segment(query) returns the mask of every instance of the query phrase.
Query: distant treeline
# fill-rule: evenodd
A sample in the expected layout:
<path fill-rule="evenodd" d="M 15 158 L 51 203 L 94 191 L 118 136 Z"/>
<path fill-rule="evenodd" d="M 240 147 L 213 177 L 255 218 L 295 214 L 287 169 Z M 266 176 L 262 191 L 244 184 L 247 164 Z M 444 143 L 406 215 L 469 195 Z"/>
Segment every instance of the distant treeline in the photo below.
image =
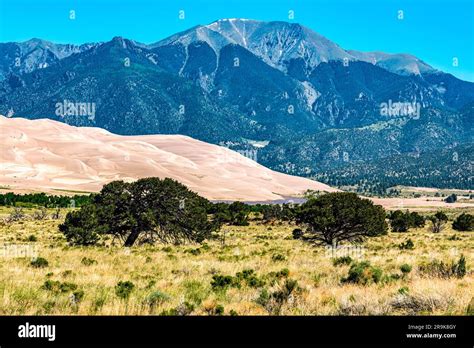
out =
<path fill-rule="evenodd" d="M 397 191 L 390 188 L 397 186 L 435 187 L 441 189 L 458 189 L 473 190 L 472 175 L 472 165 L 474 149 L 474 143 L 458 145 L 454 148 L 433 150 L 429 152 L 421 153 L 417 156 L 410 156 L 406 154 L 400 154 L 377 160 L 350 164 L 322 171 L 314 175 L 314 179 L 335 187 L 345 187 L 352 186 L 357 193 L 384 196 L 397 196 Z"/>
<path fill-rule="evenodd" d="M 70 207 L 80 207 L 90 202 L 92 198 L 88 195 L 61 196 L 53 195 L 46 195 L 45 193 L 23 194 L 17 194 L 9 192 L 5 194 L 0 194 L 0 206 L 10 206 L 31 207 L 40 206 L 48 208 L 52 208 L 59 207 L 63 208 Z"/>

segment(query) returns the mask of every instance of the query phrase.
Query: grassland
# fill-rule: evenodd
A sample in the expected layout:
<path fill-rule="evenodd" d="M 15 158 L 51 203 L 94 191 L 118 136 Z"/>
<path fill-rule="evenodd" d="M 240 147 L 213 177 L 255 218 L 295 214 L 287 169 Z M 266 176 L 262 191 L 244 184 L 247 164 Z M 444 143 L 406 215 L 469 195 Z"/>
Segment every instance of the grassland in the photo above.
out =
<path fill-rule="evenodd" d="M 117 246 L 69 247 L 57 227 L 62 220 L 35 220 L 28 218 L 21 221 L 0 224 L 0 246 L 24 244 L 35 245 L 40 256 L 48 261 L 48 266 L 38 268 L 31 266 L 31 258 L 0 255 L 0 315 L 41 315 L 64 314 L 91 315 L 138 315 L 181 314 L 204 315 L 213 314 L 262 315 L 275 314 L 265 299 L 283 289 L 287 280 L 296 280 L 297 286 L 282 304 L 277 313 L 284 315 L 381 315 L 432 314 L 464 315 L 474 308 L 474 233 L 452 231 L 450 222 L 441 234 L 432 234 L 427 227 L 404 233 L 393 233 L 367 240 L 360 249 L 349 251 L 354 260 L 366 260 L 383 271 L 383 281 L 364 285 L 343 282 L 350 267 L 346 264 L 334 265 L 334 255 L 326 249 L 292 238 L 293 225 L 262 225 L 254 222 L 244 227 L 225 226 L 225 245 L 221 239 L 210 240 L 202 245 L 143 245 L 125 249 Z M 445 277 L 424 271 L 418 267 L 433 260 L 448 262 L 459 260 L 461 254 L 465 255 L 468 269 L 464 277 Z M 242 282 L 224 287 L 212 286 L 213 276 L 233 276 L 246 269 L 253 269 L 254 282 Z M 115 286 L 121 281 L 131 281 L 134 285 L 127 299 L 118 297 Z M 413 241 L 414 249 L 400 249 L 399 245 L 409 240 Z M 0 211 L 0 221 L 12 211 L 4 206 Z M 413 269 L 403 276 L 400 267 L 405 263 Z M 62 209 L 63 218 L 68 209 Z M 34 209 L 24 211 L 30 215 Z M 459 212 L 450 212 L 452 217 Z"/>

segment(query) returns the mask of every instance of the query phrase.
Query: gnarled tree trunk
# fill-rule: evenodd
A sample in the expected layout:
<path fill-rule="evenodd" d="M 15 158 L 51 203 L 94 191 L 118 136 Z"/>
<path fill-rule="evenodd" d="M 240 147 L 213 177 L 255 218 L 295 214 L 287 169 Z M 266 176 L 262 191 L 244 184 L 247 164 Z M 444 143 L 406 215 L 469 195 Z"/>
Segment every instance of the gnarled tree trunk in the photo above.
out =
<path fill-rule="evenodd" d="M 133 245 L 137 239 L 140 234 L 140 230 L 138 229 L 133 229 L 129 236 L 127 238 L 124 244 L 125 247 L 129 247 Z"/>

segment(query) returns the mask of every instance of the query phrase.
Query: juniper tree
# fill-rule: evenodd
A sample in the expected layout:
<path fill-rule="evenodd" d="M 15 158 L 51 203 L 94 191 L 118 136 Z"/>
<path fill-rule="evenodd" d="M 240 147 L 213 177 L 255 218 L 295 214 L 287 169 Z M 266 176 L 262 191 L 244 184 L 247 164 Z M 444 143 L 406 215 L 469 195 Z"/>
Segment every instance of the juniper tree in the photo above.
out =
<path fill-rule="evenodd" d="M 453 225 L 453 229 L 460 231 L 473 231 L 474 229 L 474 216 L 470 214 L 466 213 L 463 213 L 457 217 L 454 221 L 452 227 Z"/>
<path fill-rule="evenodd" d="M 359 242 L 363 241 L 365 237 L 381 235 L 387 233 L 387 225 L 385 221 L 385 211 L 381 206 L 375 205 L 370 200 L 361 198 L 354 193 L 340 192 L 326 194 L 315 199 L 311 199 L 306 202 L 297 209 L 296 218 L 297 222 L 306 226 L 307 232 L 312 234 L 314 240 L 323 244 L 336 245 L 340 242 L 344 241 Z"/>
<path fill-rule="evenodd" d="M 443 230 L 444 226 L 448 220 L 448 219 L 447 215 L 443 212 L 442 211 L 438 211 L 438 212 L 429 218 L 429 219 L 432 223 L 432 224 L 431 228 L 432 232 L 437 233 L 441 232 Z"/>
<path fill-rule="evenodd" d="M 60 230 L 64 233 L 68 241 L 72 244 L 86 245 L 95 243 L 101 234 L 110 234 L 122 240 L 125 246 L 132 246 L 141 237 L 149 241 L 157 240 L 168 243 L 180 243 L 188 241 L 200 242 L 209 236 L 220 225 L 208 219 L 207 211 L 208 201 L 204 198 L 191 191 L 185 186 L 171 179 L 145 178 L 132 183 L 126 183 L 122 181 L 114 181 L 104 186 L 100 193 L 94 196 L 91 203 L 82 207 L 77 211 L 68 213 L 65 222 L 60 226 Z"/>

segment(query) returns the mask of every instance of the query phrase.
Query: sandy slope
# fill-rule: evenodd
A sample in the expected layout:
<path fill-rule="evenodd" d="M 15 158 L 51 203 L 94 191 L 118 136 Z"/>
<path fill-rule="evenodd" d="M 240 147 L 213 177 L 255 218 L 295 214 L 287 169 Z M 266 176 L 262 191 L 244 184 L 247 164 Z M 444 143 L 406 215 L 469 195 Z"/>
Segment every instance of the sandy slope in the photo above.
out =
<path fill-rule="evenodd" d="M 301 193 L 308 189 L 330 191 L 335 190 L 324 184 L 306 179 L 275 172 L 231 150 L 179 135 L 119 136 L 98 128 L 74 127 L 51 120 L 29 120 L 21 118 L 7 118 L 0 115 L 0 185 L 6 185 L 14 189 L 40 189 L 45 190 L 58 189 L 92 191 L 99 191 L 104 184 L 113 180 L 133 180 L 138 178 L 154 176 L 174 178 L 207 198 L 217 200 L 245 200 L 250 201 L 275 200 Z"/>

